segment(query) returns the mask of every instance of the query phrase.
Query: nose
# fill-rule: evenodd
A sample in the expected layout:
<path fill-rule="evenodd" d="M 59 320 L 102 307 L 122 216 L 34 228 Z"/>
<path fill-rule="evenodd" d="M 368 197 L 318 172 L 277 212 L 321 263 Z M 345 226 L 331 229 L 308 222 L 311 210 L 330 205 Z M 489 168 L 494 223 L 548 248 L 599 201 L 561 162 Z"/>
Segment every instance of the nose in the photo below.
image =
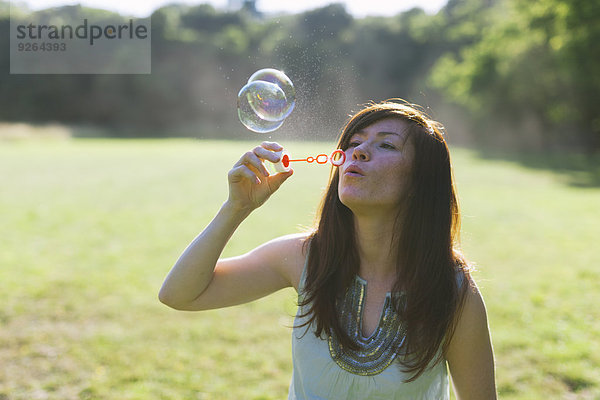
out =
<path fill-rule="evenodd" d="M 364 161 L 368 161 L 370 158 L 370 156 L 363 143 L 363 144 L 354 147 L 352 154 L 352 159 L 355 160 Z"/>

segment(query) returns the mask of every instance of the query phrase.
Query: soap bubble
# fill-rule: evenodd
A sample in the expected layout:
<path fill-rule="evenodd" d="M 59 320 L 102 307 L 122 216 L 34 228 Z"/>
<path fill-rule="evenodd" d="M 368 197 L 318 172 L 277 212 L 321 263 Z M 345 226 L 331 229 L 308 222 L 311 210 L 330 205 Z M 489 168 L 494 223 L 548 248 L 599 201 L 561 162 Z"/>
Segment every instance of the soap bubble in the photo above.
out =
<path fill-rule="evenodd" d="M 239 96 L 246 96 L 248 102 L 256 114 L 261 118 L 268 121 L 280 121 L 284 119 L 288 107 L 286 97 L 283 91 L 275 84 L 261 80 L 249 82 L 240 92 Z"/>
<path fill-rule="evenodd" d="M 263 69 L 254 73 L 250 78 L 247 84 L 242 88 L 238 94 L 238 115 L 241 122 L 249 129 L 256 132 L 263 133 L 274 131 L 280 127 L 287 116 L 289 116 L 295 105 L 295 90 L 291 81 L 283 72 L 273 69 Z"/>
<path fill-rule="evenodd" d="M 295 89 L 290 79 L 281 71 L 270 68 L 262 69 L 256 72 L 249 78 L 248 82 L 261 81 L 269 82 L 278 86 L 284 92 L 287 103 L 283 113 L 283 118 L 288 118 L 294 107 L 296 98 Z"/>
<path fill-rule="evenodd" d="M 241 122 L 249 129 L 255 132 L 262 133 L 270 132 L 276 130 L 283 124 L 284 118 L 272 121 L 261 117 L 262 114 L 269 114 L 269 103 L 272 99 L 266 94 L 278 93 L 271 87 L 275 87 L 283 98 L 285 104 L 285 96 L 281 90 L 277 86 L 267 82 L 255 81 L 244 86 L 240 91 L 238 95 L 238 115 Z M 274 101 L 279 104 L 276 94 Z M 262 90 L 266 86 L 268 90 Z M 281 109 L 278 105 L 276 108 Z"/>

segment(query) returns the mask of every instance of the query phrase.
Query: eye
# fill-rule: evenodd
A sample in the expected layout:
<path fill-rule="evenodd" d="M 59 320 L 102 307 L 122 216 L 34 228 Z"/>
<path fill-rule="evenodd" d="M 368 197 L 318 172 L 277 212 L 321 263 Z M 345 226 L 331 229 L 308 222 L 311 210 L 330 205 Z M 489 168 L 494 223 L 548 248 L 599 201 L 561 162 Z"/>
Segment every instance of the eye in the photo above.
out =
<path fill-rule="evenodd" d="M 349 143 L 348 147 L 349 147 L 353 148 L 358 146 L 362 143 L 355 141 L 353 141 Z"/>
<path fill-rule="evenodd" d="M 392 144 L 387 142 L 382 142 L 380 146 L 381 147 L 387 149 L 395 150 L 396 148 L 397 147 Z"/>

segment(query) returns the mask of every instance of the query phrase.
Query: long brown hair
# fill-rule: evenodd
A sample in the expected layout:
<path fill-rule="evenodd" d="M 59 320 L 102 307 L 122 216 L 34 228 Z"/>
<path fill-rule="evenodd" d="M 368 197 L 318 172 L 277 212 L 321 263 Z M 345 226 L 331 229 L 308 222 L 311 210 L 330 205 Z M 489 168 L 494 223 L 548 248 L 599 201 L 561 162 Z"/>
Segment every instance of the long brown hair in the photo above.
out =
<path fill-rule="evenodd" d="M 337 147 L 346 150 L 354 133 L 382 119 L 397 118 L 408 122 L 407 140 L 411 140 L 415 154 L 406 211 L 396 217 L 393 241 L 397 249 L 394 293 L 404 293 L 405 297 L 395 296 L 394 306 L 406 327 L 406 338 L 398 352 L 407 356 L 401 359 L 403 370 L 414 375 L 406 381 L 413 381 L 425 371 L 431 363 L 435 364 L 441 360 L 449 344 L 470 278 L 468 267 L 458 248 L 460 225 L 459 207 L 453 182 L 449 151 L 443 135 L 443 126 L 432 120 L 417 107 L 395 99 L 379 103 L 371 103 L 350 118 L 341 133 Z M 336 301 L 343 297 L 359 270 L 359 256 L 356 243 L 352 211 L 341 203 L 338 194 L 339 175 L 336 170 L 332 170 L 328 187 L 319 209 L 317 227 L 306 242 L 310 247 L 304 289 L 300 305 L 306 307 L 307 326 L 314 323 L 316 335 L 320 337 L 322 333 L 335 334 L 344 348 L 356 347 L 341 326 L 336 309 Z M 457 273 L 463 275 L 457 281 Z"/>

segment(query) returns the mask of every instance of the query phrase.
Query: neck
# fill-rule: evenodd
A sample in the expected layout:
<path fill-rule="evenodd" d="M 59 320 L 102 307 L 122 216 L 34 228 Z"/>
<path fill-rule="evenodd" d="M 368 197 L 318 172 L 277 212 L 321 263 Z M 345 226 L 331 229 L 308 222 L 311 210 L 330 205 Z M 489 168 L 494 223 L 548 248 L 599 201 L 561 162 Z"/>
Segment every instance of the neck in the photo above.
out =
<path fill-rule="evenodd" d="M 392 241 L 394 230 L 395 218 L 388 215 L 372 216 L 359 216 L 355 214 L 354 221 L 357 244 L 360 258 L 360 268 L 359 273 L 361 277 L 367 280 L 385 280 L 390 279 L 394 282 L 396 273 L 396 249 Z"/>

